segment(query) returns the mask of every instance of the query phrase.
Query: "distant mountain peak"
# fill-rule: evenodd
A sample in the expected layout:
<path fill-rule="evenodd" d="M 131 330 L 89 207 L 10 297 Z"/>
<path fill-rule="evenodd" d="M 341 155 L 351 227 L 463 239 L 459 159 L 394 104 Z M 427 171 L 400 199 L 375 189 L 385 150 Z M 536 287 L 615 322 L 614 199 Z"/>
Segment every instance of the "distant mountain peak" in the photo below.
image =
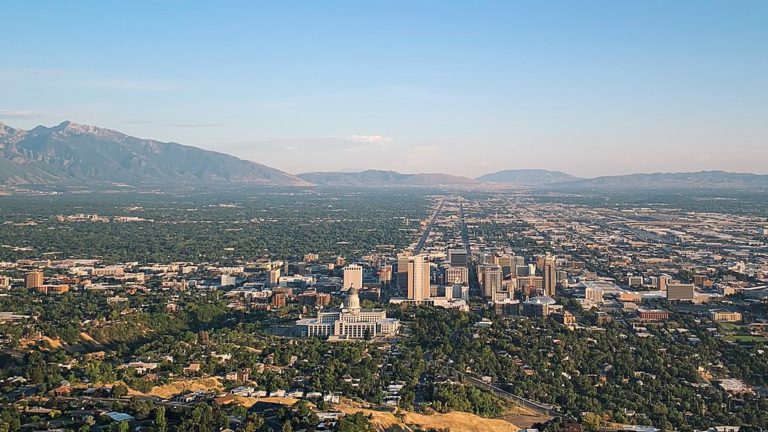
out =
<path fill-rule="evenodd" d="M 578 180 L 578 177 L 559 171 L 553 171 L 541 169 L 509 169 L 487 174 L 476 179 L 483 182 L 532 186 L 559 183 Z"/>
<path fill-rule="evenodd" d="M 11 134 L 16 132 L 17 130 L 1 122 L 0 123 L 0 136 L 7 134 Z"/>
<path fill-rule="evenodd" d="M 39 126 L 31 130 L 40 133 L 76 134 L 88 134 L 97 135 L 106 138 L 110 137 L 114 138 L 119 137 L 126 137 L 128 136 L 115 130 L 89 125 L 85 125 L 66 120 L 55 126 L 49 128 L 44 126 Z"/>

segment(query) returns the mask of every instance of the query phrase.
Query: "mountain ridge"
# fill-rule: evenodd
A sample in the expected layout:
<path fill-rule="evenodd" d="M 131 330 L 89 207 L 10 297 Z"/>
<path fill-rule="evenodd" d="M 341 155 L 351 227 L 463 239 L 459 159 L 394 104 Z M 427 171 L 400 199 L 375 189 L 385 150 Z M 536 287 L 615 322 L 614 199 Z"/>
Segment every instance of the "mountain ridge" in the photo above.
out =
<path fill-rule="evenodd" d="M 584 179 L 547 185 L 545 187 L 555 189 L 622 189 L 655 188 L 683 189 L 698 188 L 768 188 L 768 174 L 761 174 L 730 172 L 722 170 L 704 170 L 691 172 L 670 172 L 640 173 L 612 176 L 601 176 L 589 179 Z"/>
<path fill-rule="evenodd" d="M 315 184 L 325 186 L 379 187 L 388 186 L 439 186 L 462 185 L 471 185 L 480 184 L 476 180 L 466 177 L 440 173 L 423 173 L 405 174 L 388 170 L 367 170 L 358 172 L 312 172 L 297 174 L 298 177 Z"/>
<path fill-rule="evenodd" d="M 259 185 L 307 186 L 311 184 L 293 175 L 262 164 L 237 158 L 226 154 L 177 143 L 138 138 L 114 130 L 65 121 L 53 127 L 38 126 L 29 130 L 18 129 L 0 123 L 0 183 L 8 185 L 90 183 L 159 184 L 178 184 L 235 183 Z"/>
<path fill-rule="evenodd" d="M 549 184 L 578 180 L 582 178 L 560 171 L 554 171 L 542 169 L 509 169 L 485 174 L 475 179 L 482 182 L 493 183 L 523 185 L 527 186 Z"/>
<path fill-rule="evenodd" d="M 421 173 L 407 174 L 384 170 L 368 170 L 357 172 L 311 172 L 293 175 L 259 163 L 245 160 L 223 153 L 175 143 L 134 137 L 114 130 L 65 121 L 53 127 L 38 126 L 26 131 L 0 122 L 0 185 L 10 186 L 31 185 L 87 185 L 91 184 L 172 185 L 240 184 L 249 185 L 367 187 L 414 186 L 479 186 L 485 184 L 491 187 L 508 185 L 547 190 L 628 189 L 664 188 L 671 189 L 706 188 L 768 188 L 768 174 L 738 173 L 717 170 L 686 172 L 635 173 L 622 175 L 581 178 L 564 172 L 539 169 L 514 169 L 485 174 L 475 179 L 444 173 Z"/>

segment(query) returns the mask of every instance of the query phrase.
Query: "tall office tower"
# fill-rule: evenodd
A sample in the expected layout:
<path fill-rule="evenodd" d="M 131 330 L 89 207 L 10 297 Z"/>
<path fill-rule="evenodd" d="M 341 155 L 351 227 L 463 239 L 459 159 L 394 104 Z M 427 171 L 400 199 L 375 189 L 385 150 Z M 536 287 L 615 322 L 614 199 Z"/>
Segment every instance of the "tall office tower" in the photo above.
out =
<path fill-rule="evenodd" d="M 392 280 L 392 276 L 393 270 L 392 266 L 388 264 L 382 265 L 379 271 L 379 282 L 383 284 L 390 284 Z"/>
<path fill-rule="evenodd" d="M 468 258 L 467 254 L 466 249 L 448 249 L 448 260 L 449 264 L 453 267 L 459 266 L 468 267 Z"/>
<path fill-rule="evenodd" d="M 540 296 L 543 291 L 543 278 L 536 276 L 527 276 L 523 277 L 518 277 L 517 281 L 519 289 L 524 295 L 529 296 Z"/>
<path fill-rule="evenodd" d="M 529 276 L 529 266 L 525 265 L 516 265 L 515 268 L 514 276 L 517 277 L 525 277 Z"/>
<path fill-rule="evenodd" d="M 444 298 L 448 300 L 451 300 L 453 297 L 453 289 L 451 285 L 446 285 L 444 288 Z"/>
<path fill-rule="evenodd" d="M 504 301 L 509 300 L 514 298 L 514 291 L 510 291 L 503 290 L 494 292 L 492 298 L 491 296 L 491 301 L 495 303 Z"/>
<path fill-rule="evenodd" d="M 482 287 L 483 282 L 484 272 L 485 265 L 478 263 L 475 267 L 475 273 L 477 277 L 477 281 L 480 286 Z"/>
<path fill-rule="evenodd" d="M 514 294 L 518 289 L 518 283 L 517 285 L 518 280 L 515 278 L 511 278 L 513 279 L 503 280 L 502 283 L 502 291 L 507 292 L 510 294 L 510 298 L 514 298 Z"/>
<path fill-rule="evenodd" d="M 499 257 L 498 258 L 498 264 L 502 267 L 506 267 L 504 266 L 510 267 L 512 266 L 513 258 L 513 256 L 509 254 L 504 254 Z"/>
<path fill-rule="evenodd" d="M 483 295 L 489 298 L 493 298 L 495 292 L 501 291 L 502 285 L 502 271 L 500 266 L 496 265 L 488 265 L 490 266 L 485 266 L 483 274 Z"/>
<path fill-rule="evenodd" d="M 430 298 L 430 263 L 425 255 L 416 255 L 408 259 L 408 281 L 407 283 L 408 291 L 407 295 L 409 300 L 422 300 Z"/>
<path fill-rule="evenodd" d="M 346 291 L 350 288 L 353 287 L 359 290 L 362 289 L 363 281 L 363 271 L 362 267 L 356 264 L 351 264 L 344 268 L 343 277 L 343 285 L 342 290 Z"/>
<path fill-rule="evenodd" d="M 484 264 L 493 265 L 497 265 L 498 263 L 498 258 L 495 254 L 489 253 L 488 253 L 483 256 L 483 262 Z"/>
<path fill-rule="evenodd" d="M 548 254 L 544 257 L 543 264 L 543 286 L 544 292 L 546 296 L 554 298 L 557 280 L 556 275 L 556 266 L 555 257 Z"/>
<path fill-rule="evenodd" d="M 446 286 L 446 296 L 448 299 L 450 291 L 450 299 L 456 299 L 469 300 L 469 287 L 466 285 L 452 285 Z"/>
<path fill-rule="evenodd" d="M 39 271 L 34 271 L 26 274 L 25 277 L 25 286 L 27 289 L 31 289 L 39 287 L 43 285 L 43 272 Z"/>
<path fill-rule="evenodd" d="M 671 279 L 670 276 L 666 275 L 661 275 L 658 277 L 657 284 L 657 289 L 661 291 L 666 291 L 668 286 Z"/>
<path fill-rule="evenodd" d="M 446 269 L 445 280 L 445 285 L 462 284 L 468 284 L 468 268 L 464 267 L 450 267 Z"/>
<path fill-rule="evenodd" d="M 504 254 L 498 258 L 498 264 L 502 269 L 502 273 L 504 278 L 513 275 L 514 271 L 515 271 L 512 256 L 508 254 Z"/>
<path fill-rule="evenodd" d="M 270 287 L 274 287 L 279 285 L 279 280 L 281 275 L 281 271 L 280 268 L 273 268 L 275 269 L 271 269 L 268 273 L 268 284 Z"/>
<path fill-rule="evenodd" d="M 407 288 L 408 284 L 408 272 L 409 260 L 411 256 L 411 252 L 404 252 L 399 254 L 398 253 L 397 270 L 397 285 L 402 289 Z"/>

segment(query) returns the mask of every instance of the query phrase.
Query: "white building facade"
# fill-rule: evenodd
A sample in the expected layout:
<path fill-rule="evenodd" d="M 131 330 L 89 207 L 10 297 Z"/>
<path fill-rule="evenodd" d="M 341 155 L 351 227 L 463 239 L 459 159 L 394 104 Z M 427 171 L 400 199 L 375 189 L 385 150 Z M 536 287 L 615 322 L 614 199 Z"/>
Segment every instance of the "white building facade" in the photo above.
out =
<path fill-rule="evenodd" d="M 400 326 L 399 319 L 387 318 L 385 309 L 364 309 L 360 307 L 358 291 L 355 287 L 351 287 L 348 294 L 343 308 L 325 312 L 321 310 L 316 318 L 308 318 L 297 320 L 296 325 L 303 336 L 337 339 L 359 339 L 394 336 L 399 332 Z"/>

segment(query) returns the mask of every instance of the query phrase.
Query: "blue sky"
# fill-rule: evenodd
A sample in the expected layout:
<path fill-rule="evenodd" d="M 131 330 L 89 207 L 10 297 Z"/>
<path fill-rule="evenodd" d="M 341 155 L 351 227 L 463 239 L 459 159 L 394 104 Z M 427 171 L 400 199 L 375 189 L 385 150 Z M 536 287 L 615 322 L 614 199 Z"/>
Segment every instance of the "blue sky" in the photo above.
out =
<path fill-rule="evenodd" d="M 178 142 L 229 153 L 295 173 L 316 170 L 393 169 L 404 172 L 437 171 L 472 176 L 507 168 L 548 168 L 585 176 L 645 172 L 717 169 L 768 173 L 768 1 L 448 1 L 437 1 L 338 1 L 234 2 L 157 1 L 105 2 L 6 2 L 2 9 L 0 72 L 0 122 L 25 128 L 68 120 L 116 129 L 135 136 Z"/>

